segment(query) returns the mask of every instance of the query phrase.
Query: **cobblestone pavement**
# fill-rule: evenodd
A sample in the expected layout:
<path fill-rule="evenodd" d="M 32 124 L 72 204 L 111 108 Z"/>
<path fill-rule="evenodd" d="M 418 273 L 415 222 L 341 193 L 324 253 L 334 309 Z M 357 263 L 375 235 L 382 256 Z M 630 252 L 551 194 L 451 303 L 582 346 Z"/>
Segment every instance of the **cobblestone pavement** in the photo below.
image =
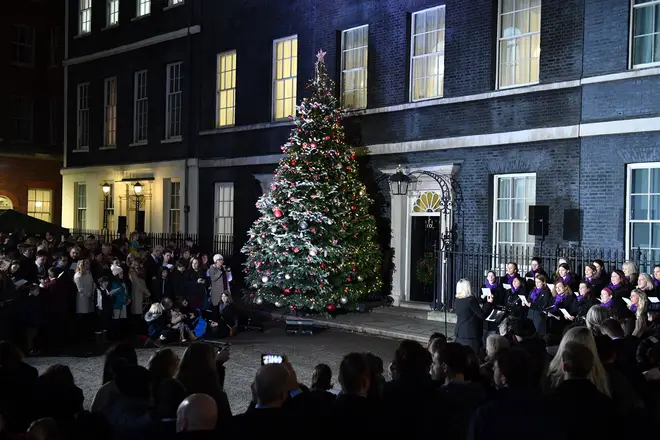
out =
<path fill-rule="evenodd" d="M 344 354 L 354 351 L 369 351 L 381 357 L 387 367 L 398 344 L 397 340 L 357 334 L 352 334 L 330 329 L 312 336 L 298 335 L 287 335 L 281 326 L 269 329 L 262 333 L 243 333 L 232 339 L 231 358 L 227 365 L 227 372 L 225 387 L 233 412 L 240 413 L 246 409 L 250 399 L 250 385 L 260 364 L 260 355 L 264 353 L 286 354 L 291 361 L 301 382 L 309 386 L 313 367 L 319 363 L 327 363 L 332 369 L 336 387 L 336 377 L 339 362 Z M 28 362 L 36 367 L 42 372 L 50 365 L 57 363 L 68 365 L 72 371 L 77 385 L 83 390 L 85 397 L 85 408 L 89 407 L 96 391 L 101 384 L 103 357 L 80 358 L 72 357 L 39 357 L 28 359 Z M 139 349 L 138 354 L 140 364 L 145 365 L 156 349 Z M 186 347 L 171 347 L 181 355 Z"/>

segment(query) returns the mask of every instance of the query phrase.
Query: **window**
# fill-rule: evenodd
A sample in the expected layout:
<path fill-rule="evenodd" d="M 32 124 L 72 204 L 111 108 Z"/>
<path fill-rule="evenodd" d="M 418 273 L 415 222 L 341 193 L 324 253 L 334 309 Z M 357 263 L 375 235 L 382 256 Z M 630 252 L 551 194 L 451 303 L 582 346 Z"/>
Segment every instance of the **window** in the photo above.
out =
<path fill-rule="evenodd" d="M 101 206 L 102 210 L 105 204 L 107 219 L 107 227 L 108 231 L 116 231 L 114 209 L 114 184 L 111 182 L 107 182 L 110 188 L 110 190 L 107 196 L 103 195 L 103 203 Z M 100 218 L 101 222 L 100 228 L 103 229 L 103 211 Z M 101 194 L 103 194 L 102 191 L 101 189 Z"/>
<path fill-rule="evenodd" d="M 366 108 L 367 104 L 367 76 L 368 54 L 368 25 L 342 31 L 342 42 L 341 65 L 342 70 L 341 85 L 342 106 L 346 108 L 353 109 Z"/>
<path fill-rule="evenodd" d="M 92 4 L 92 0 L 80 0 L 79 11 L 79 34 L 85 34 L 91 32 L 91 22 Z"/>
<path fill-rule="evenodd" d="M 112 26 L 118 24 L 119 14 L 119 0 L 107 0 L 106 17 L 106 27 Z"/>
<path fill-rule="evenodd" d="M 86 183 L 75 183 L 75 212 L 75 223 L 74 227 L 81 230 L 86 229 Z"/>
<path fill-rule="evenodd" d="M 183 3 L 185 1 L 183 0 L 169 0 L 169 6 L 172 6 Z"/>
<path fill-rule="evenodd" d="M 147 84 L 147 70 L 135 72 L 134 81 L 134 143 L 140 143 L 147 142 L 148 136 L 147 130 L 148 128 L 148 107 Z"/>
<path fill-rule="evenodd" d="M 34 28 L 20 25 L 14 25 L 12 28 L 12 62 L 18 64 L 28 66 L 34 66 L 35 36 Z"/>
<path fill-rule="evenodd" d="M 632 33 L 632 68 L 646 67 L 660 63 L 660 0 L 633 0 L 633 5 L 632 12 L 633 16 Z"/>
<path fill-rule="evenodd" d="M 215 184 L 215 224 L 214 231 L 216 236 L 227 236 L 233 234 L 234 218 L 234 183 L 219 182 Z"/>
<path fill-rule="evenodd" d="M 61 45 L 60 46 L 61 34 L 61 27 L 52 27 L 50 30 L 50 67 L 56 67 L 60 65 L 62 60 Z"/>
<path fill-rule="evenodd" d="M 60 123 L 60 116 L 62 112 L 62 107 L 60 101 L 57 97 L 51 97 L 49 101 L 49 144 L 54 145 L 58 144 L 60 139 L 59 133 Z"/>
<path fill-rule="evenodd" d="M 444 66 L 445 24 L 445 5 L 413 13 L 412 18 L 411 61 L 411 100 L 414 101 L 439 97 L 443 96 Z"/>
<path fill-rule="evenodd" d="M 660 262 L 660 163 L 647 163 L 643 164 L 628 164 L 627 183 L 627 211 L 626 238 L 628 250 L 638 249 L 649 252 L 649 261 Z"/>
<path fill-rule="evenodd" d="M 137 0 L 137 15 L 138 17 L 150 14 L 150 7 L 151 1 L 149 0 Z"/>
<path fill-rule="evenodd" d="M 176 138 L 181 137 L 182 101 L 182 81 L 181 70 L 182 62 L 170 64 L 167 67 L 166 98 L 166 131 L 165 135 L 166 139 Z"/>
<path fill-rule="evenodd" d="M 52 190 L 48 189 L 36 189 L 28 188 L 28 207 L 27 214 L 31 216 L 47 222 L 51 222 L 52 196 Z"/>
<path fill-rule="evenodd" d="M 537 83 L 539 78 L 540 39 L 541 15 L 541 0 L 500 0 L 498 51 L 498 87 L 502 88 Z"/>
<path fill-rule="evenodd" d="M 496 253 L 501 254 L 504 249 L 512 247 L 516 248 L 534 246 L 534 236 L 528 235 L 528 211 L 530 206 L 535 204 L 536 184 L 536 174 L 513 174 L 511 175 L 495 175 L 494 190 L 494 247 Z"/>
<path fill-rule="evenodd" d="M 116 146 L 116 130 L 117 108 L 117 82 L 115 77 L 105 79 L 104 92 L 104 146 Z"/>
<path fill-rule="evenodd" d="M 12 121 L 13 125 L 12 140 L 18 142 L 31 142 L 33 139 L 33 127 L 34 103 L 31 98 L 21 97 L 12 97 Z"/>
<path fill-rule="evenodd" d="M 170 196 L 169 219 L 169 233 L 179 233 L 181 229 L 181 217 L 180 200 L 181 182 L 171 181 L 170 184 Z"/>
<path fill-rule="evenodd" d="M 236 74 L 236 51 L 228 53 L 217 55 L 217 67 L 216 114 L 216 127 L 234 125 L 235 121 Z"/>
<path fill-rule="evenodd" d="M 280 40 L 274 41 L 274 56 L 273 113 L 273 119 L 284 119 L 295 114 L 296 104 L 297 82 L 297 60 L 298 44 L 297 35 Z"/>
<path fill-rule="evenodd" d="M 89 110 L 89 83 L 78 84 L 77 97 L 77 150 L 85 150 L 89 149 L 89 127 L 90 123 L 89 118 L 90 111 Z"/>

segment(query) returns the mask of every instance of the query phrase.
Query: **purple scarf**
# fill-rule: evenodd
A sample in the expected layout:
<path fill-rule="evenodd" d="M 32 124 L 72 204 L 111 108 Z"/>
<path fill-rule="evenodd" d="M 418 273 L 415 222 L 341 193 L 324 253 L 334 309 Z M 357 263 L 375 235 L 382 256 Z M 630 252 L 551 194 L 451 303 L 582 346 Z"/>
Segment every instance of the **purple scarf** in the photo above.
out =
<path fill-rule="evenodd" d="M 604 307 L 610 309 L 613 303 L 613 298 L 612 298 L 608 301 L 600 304 Z"/>
<path fill-rule="evenodd" d="M 614 291 L 614 290 L 619 288 L 621 286 L 618 284 L 613 284 L 610 282 L 608 286 L 609 288 L 610 289 Z"/>
<path fill-rule="evenodd" d="M 654 279 L 654 282 L 653 280 L 655 286 L 658 287 L 659 284 L 660 286 L 660 281 L 656 279 Z"/>
<path fill-rule="evenodd" d="M 557 295 L 555 298 L 554 304 L 553 306 L 554 310 L 557 310 L 560 303 L 561 303 L 565 300 L 566 296 L 566 294 L 562 294 L 564 295 Z"/>
<path fill-rule="evenodd" d="M 486 288 L 493 290 L 491 289 L 497 289 L 498 285 L 497 286 L 497 282 L 493 284 L 490 284 L 487 280 L 485 284 Z"/>
<path fill-rule="evenodd" d="M 571 279 L 570 273 L 565 276 L 566 277 L 561 277 L 560 275 L 559 279 L 560 279 L 566 284 L 568 285 L 570 283 Z"/>
<path fill-rule="evenodd" d="M 630 306 L 630 310 L 633 312 L 636 312 L 638 307 L 636 307 L 638 306 L 633 304 Z"/>
<path fill-rule="evenodd" d="M 578 296 L 578 302 L 582 301 L 582 300 L 584 297 L 585 296 L 579 295 Z"/>
<path fill-rule="evenodd" d="M 512 294 L 517 294 L 517 293 L 519 289 L 520 288 L 516 288 L 512 286 L 511 291 Z"/>
<path fill-rule="evenodd" d="M 532 292 L 530 297 L 532 301 L 531 301 L 532 303 L 536 301 L 539 296 L 541 295 L 542 289 L 534 288 Z"/>
<path fill-rule="evenodd" d="M 585 277 L 585 281 L 589 284 L 592 284 L 593 278 L 594 277 Z"/>
<path fill-rule="evenodd" d="M 507 273 L 507 277 L 508 283 L 506 283 L 511 285 L 513 280 L 517 277 L 517 274 L 512 275 L 508 274 Z"/>

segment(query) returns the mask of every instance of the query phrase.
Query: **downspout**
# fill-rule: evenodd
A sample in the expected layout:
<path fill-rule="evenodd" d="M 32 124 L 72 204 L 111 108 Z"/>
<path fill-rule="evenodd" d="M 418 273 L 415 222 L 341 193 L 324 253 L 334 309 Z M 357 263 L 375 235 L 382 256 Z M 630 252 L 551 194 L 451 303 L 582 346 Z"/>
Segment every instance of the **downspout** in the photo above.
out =
<path fill-rule="evenodd" d="M 190 209 L 189 200 L 189 160 L 191 156 L 191 144 L 193 140 L 193 120 L 188 117 L 187 149 L 184 164 L 184 235 L 187 237 L 189 233 L 189 213 Z M 192 77 L 193 68 L 192 67 L 193 62 L 192 55 L 192 36 L 190 32 L 190 29 L 192 25 L 192 12 L 195 4 L 192 0 L 188 5 L 186 5 L 188 18 L 187 33 L 188 73 L 188 90 L 187 109 L 192 101 L 193 84 Z"/>
<path fill-rule="evenodd" d="M 63 120 L 63 168 L 67 168 L 68 128 L 68 66 L 67 62 L 69 53 L 69 0 L 65 1 L 65 16 L 64 27 L 65 37 L 64 42 L 63 77 L 63 111 L 64 115 Z"/>

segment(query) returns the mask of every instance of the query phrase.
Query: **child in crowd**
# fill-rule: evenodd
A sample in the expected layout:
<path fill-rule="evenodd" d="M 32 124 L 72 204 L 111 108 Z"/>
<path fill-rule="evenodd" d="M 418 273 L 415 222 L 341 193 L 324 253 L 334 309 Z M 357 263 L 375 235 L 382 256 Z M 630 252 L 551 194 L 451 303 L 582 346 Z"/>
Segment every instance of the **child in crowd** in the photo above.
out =
<path fill-rule="evenodd" d="M 157 302 L 152 304 L 150 308 L 145 315 L 144 319 L 148 324 L 148 339 L 145 344 L 145 346 L 150 345 L 161 339 L 166 333 L 168 323 L 168 314 L 162 303 Z"/>
<path fill-rule="evenodd" d="M 98 279 L 98 286 L 96 290 L 96 306 L 98 319 L 97 320 L 97 325 L 96 338 L 103 342 L 107 339 L 107 333 L 109 329 L 110 323 L 113 318 L 113 306 L 114 300 L 108 288 L 110 282 L 107 276 L 103 276 Z"/>
<path fill-rule="evenodd" d="M 174 308 L 170 299 L 168 299 L 167 304 L 164 303 L 165 308 L 168 309 L 167 305 L 169 305 L 170 311 L 170 322 L 168 326 L 170 329 L 175 330 L 179 332 L 179 338 L 180 342 L 187 342 L 186 335 L 187 334 L 190 340 L 195 340 L 196 337 L 189 327 L 185 322 L 186 316 L 181 312 L 180 307 Z M 165 341 L 167 337 L 164 333 L 160 338 L 161 341 Z"/>

